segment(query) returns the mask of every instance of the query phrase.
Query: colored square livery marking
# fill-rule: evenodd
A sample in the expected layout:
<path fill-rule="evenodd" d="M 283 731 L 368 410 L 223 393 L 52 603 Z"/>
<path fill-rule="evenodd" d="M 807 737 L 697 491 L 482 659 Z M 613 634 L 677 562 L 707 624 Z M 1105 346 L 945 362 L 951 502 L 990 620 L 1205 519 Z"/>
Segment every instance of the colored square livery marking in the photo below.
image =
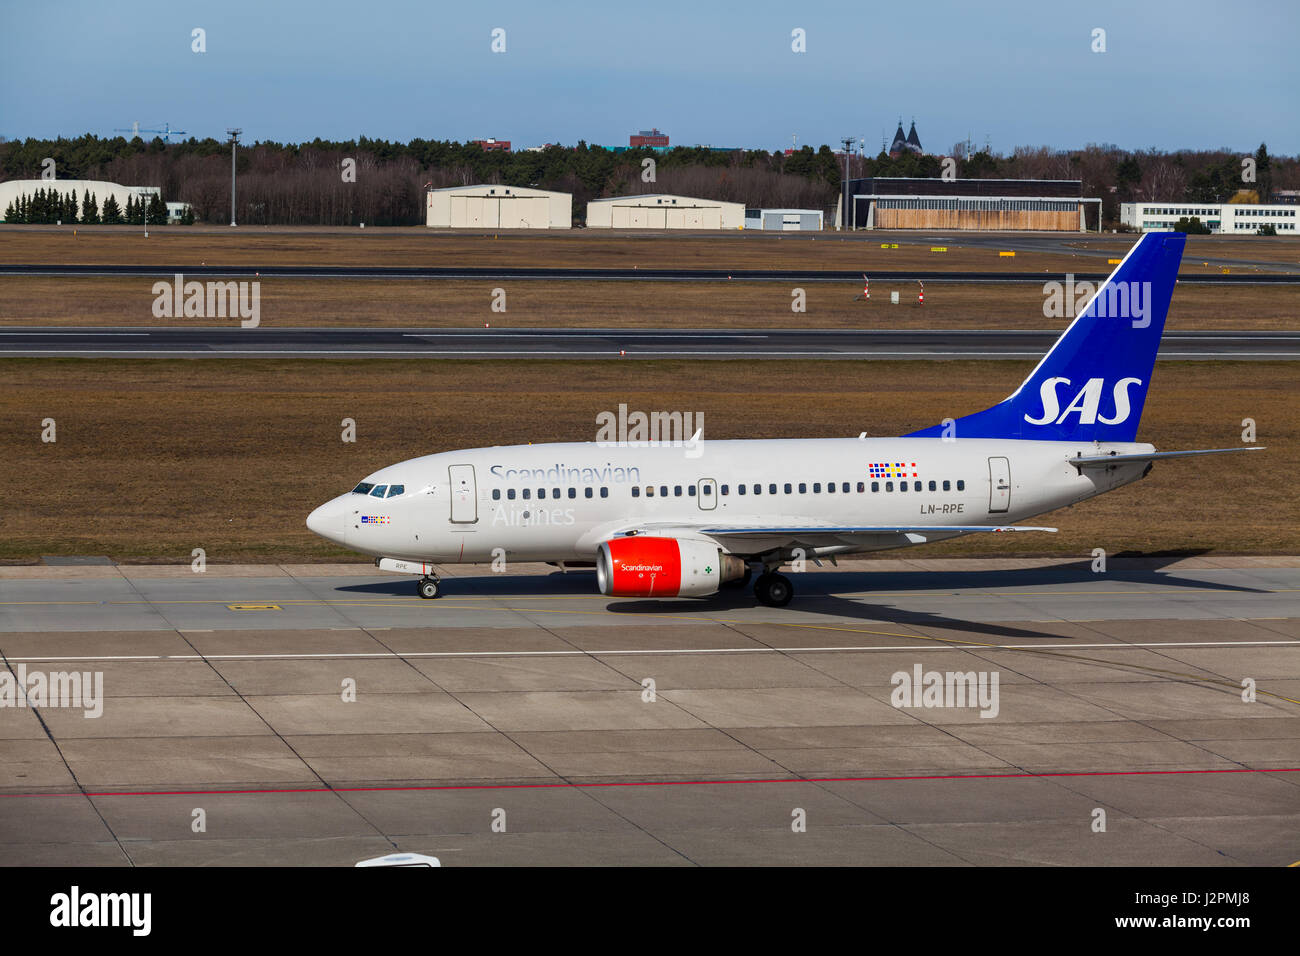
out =
<path fill-rule="evenodd" d="M 361 515 L 361 523 L 366 524 L 378 524 L 383 525 L 391 523 L 391 516 L 367 515 Z"/>
<path fill-rule="evenodd" d="M 876 478 L 895 478 L 918 477 L 917 466 L 916 462 L 909 463 L 875 463 L 868 463 L 869 477 Z"/>

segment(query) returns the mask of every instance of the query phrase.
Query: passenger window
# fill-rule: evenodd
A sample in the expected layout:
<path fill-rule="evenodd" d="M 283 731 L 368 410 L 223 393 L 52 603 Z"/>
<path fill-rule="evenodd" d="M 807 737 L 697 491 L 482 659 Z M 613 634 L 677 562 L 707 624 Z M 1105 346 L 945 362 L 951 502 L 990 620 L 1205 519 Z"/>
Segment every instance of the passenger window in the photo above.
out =
<path fill-rule="evenodd" d="M 956 487 L 958 491 L 963 491 L 965 488 L 965 484 L 964 480 L 957 480 Z"/>
<path fill-rule="evenodd" d="M 922 483 L 919 481 L 914 481 L 913 484 L 913 490 L 916 492 L 922 492 Z"/>
<path fill-rule="evenodd" d="M 743 484 L 739 484 L 737 487 L 737 493 L 744 496 L 747 492 L 747 486 Z"/>
<path fill-rule="evenodd" d="M 594 493 L 594 489 L 589 486 L 584 489 L 584 494 L 585 498 L 589 499 L 593 498 Z"/>
<path fill-rule="evenodd" d="M 692 497 L 696 496 L 696 486 L 692 485 L 689 485 L 687 491 L 687 495 Z"/>
<path fill-rule="evenodd" d="M 386 497 L 390 498 L 404 494 L 404 485 L 391 485 Z"/>
<path fill-rule="evenodd" d="M 546 489 L 540 487 L 537 491 L 537 500 L 544 500 L 546 497 Z"/>
<path fill-rule="evenodd" d="M 844 482 L 841 486 L 841 493 L 850 493 L 850 483 Z M 861 487 L 858 488 L 861 490 Z"/>
<path fill-rule="evenodd" d="M 516 490 L 512 488 L 507 490 L 507 500 L 514 500 L 516 497 Z"/>
<path fill-rule="evenodd" d="M 857 493 L 865 493 L 865 482 L 857 482 Z"/>
<path fill-rule="evenodd" d="M 668 486 L 664 486 L 660 486 L 660 497 L 668 497 Z"/>
<path fill-rule="evenodd" d="M 791 483 L 784 483 L 784 493 L 788 495 L 788 494 L 792 494 L 792 489 L 793 487 Z"/>
<path fill-rule="evenodd" d="M 891 492 L 895 489 L 892 481 L 888 481 L 890 482 L 886 482 L 885 488 L 886 492 Z"/>
<path fill-rule="evenodd" d="M 899 483 L 899 492 L 906 492 L 908 489 L 908 484 L 905 480 Z"/>
<path fill-rule="evenodd" d="M 799 483 L 798 488 L 800 494 L 807 494 L 807 483 Z"/>
<path fill-rule="evenodd" d="M 813 493 L 821 493 L 821 483 L 813 483 Z"/>
<path fill-rule="evenodd" d="M 878 493 L 880 489 L 878 480 L 871 483 L 871 491 L 874 493 Z"/>
<path fill-rule="evenodd" d="M 753 488 L 753 494 L 758 495 L 762 493 L 762 488 L 761 484 L 754 483 Z"/>
<path fill-rule="evenodd" d="M 729 495 L 729 485 L 723 484 L 720 489 L 721 495 Z M 709 490 L 707 486 L 705 488 L 705 494 L 709 494 Z"/>
<path fill-rule="evenodd" d="M 951 490 L 951 484 L 949 480 L 944 480 L 942 483 L 942 490 L 946 492 Z"/>
<path fill-rule="evenodd" d="M 646 486 L 646 497 L 654 497 L 654 486 Z"/>
<path fill-rule="evenodd" d="M 937 485 L 934 480 L 930 480 L 928 484 L 928 490 L 932 492 L 937 490 Z"/>
<path fill-rule="evenodd" d="M 577 497 L 577 492 L 576 488 L 571 487 L 567 489 L 568 496 L 571 500 Z M 588 493 L 590 493 L 590 489 L 588 489 Z"/>
<path fill-rule="evenodd" d="M 387 485 L 377 485 L 370 493 L 371 496 L 378 498 L 382 498 L 384 497 L 388 487 Z"/>
<path fill-rule="evenodd" d="M 552 498 L 557 499 L 561 498 L 561 489 L 557 487 L 552 489 Z"/>
<path fill-rule="evenodd" d="M 706 496 L 712 496 L 712 487 L 707 485 L 703 487 L 703 494 Z M 723 486 L 723 493 L 726 493 L 726 486 Z"/>
<path fill-rule="evenodd" d="M 492 500 L 500 500 L 501 496 L 501 492 L 500 489 L 492 489 Z"/>
<path fill-rule="evenodd" d="M 776 494 L 778 486 L 774 483 L 769 484 L 768 490 L 769 494 Z"/>
<path fill-rule="evenodd" d="M 531 500 L 531 489 L 525 487 L 522 491 L 522 498 L 525 500 Z"/>
<path fill-rule="evenodd" d="M 682 486 L 674 486 L 674 496 L 678 497 L 682 496 L 683 490 Z"/>
<path fill-rule="evenodd" d="M 639 486 L 633 486 L 631 489 L 632 497 L 636 498 L 640 496 L 640 490 Z"/>
<path fill-rule="evenodd" d="M 600 498 L 608 498 L 608 487 L 601 487 L 600 492 Z"/>
<path fill-rule="evenodd" d="M 827 493 L 835 493 L 836 489 L 836 484 L 833 482 L 829 482 L 827 485 Z"/>

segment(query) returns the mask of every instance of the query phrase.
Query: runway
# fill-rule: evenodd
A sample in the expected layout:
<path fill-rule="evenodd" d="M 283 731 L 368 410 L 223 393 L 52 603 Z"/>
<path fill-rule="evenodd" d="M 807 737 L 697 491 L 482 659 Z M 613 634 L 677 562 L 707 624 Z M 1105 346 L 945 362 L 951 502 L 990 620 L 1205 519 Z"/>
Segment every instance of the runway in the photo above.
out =
<path fill-rule="evenodd" d="M 478 267 L 444 267 L 208 265 L 181 264 L 165 265 L 0 264 L 0 276 L 91 277 L 139 277 L 172 280 L 177 273 L 188 277 L 339 279 L 610 281 L 725 282 L 729 281 L 820 282 L 861 282 L 862 270 L 793 270 L 525 267 L 500 266 Z M 1067 273 L 924 270 L 871 271 L 872 281 L 918 281 L 956 283 L 1043 283 L 1051 281 L 1067 282 Z M 1207 285 L 1300 285 L 1300 272 L 1283 272 L 1287 264 L 1267 263 L 1280 271 L 1273 273 L 1234 274 L 1230 273 L 1180 274 L 1178 282 Z M 1070 273 L 1075 281 L 1103 282 L 1110 273 Z"/>
<path fill-rule="evenodd" d="M 451 328 L 240 328 L 236 319 L 227 327 L 46 328 L 14 327 L 0 329 L 0 356 L 135 357 L 175 358 L 180 357 L 469 358 L 653 359 L 1025 359 L 1041 357 L 1060 336 L 1057 330 L 1015 331 L 1010 330 L 714 329 Z M 1168 360 L 1293 360 L 1300 357 L 1300 332 L 1166 331 L 1158 357 Z"/>
<path fill-rule="evenodd" d="M 1206 558 L 1112 562 L 1098 575 L 1087 561 L 878 559 L 797 575 L 795 603 L 781 610 L 760 607 L 743 591 L 701 600 L 607 599 L 595 593 L 593 576 L 522 565 L 498 576 L 483 568 L 443 568 L 446 597 L 429 603 L 414 597 L 413 582 L 361 566 L 131 567 L 0 567 L 0 652 L 9 675 L 71 671 L 103 674 L 102 716 L 74 707 L 0 707 L 0 864 L 348 864 L 397 849 L 438 855 L 445 864 L 1085 864 L 1286 865 L 1300 857 L 1300 558 Z M 997 675 L 995 706 L 898 704 L 894 692 L 914 670 Z M 1255 702 L 1243 701 L 1243 678 L 1253 680 Z M 207 828 L 194 832 L 194 810 L 202 810 Z"/>

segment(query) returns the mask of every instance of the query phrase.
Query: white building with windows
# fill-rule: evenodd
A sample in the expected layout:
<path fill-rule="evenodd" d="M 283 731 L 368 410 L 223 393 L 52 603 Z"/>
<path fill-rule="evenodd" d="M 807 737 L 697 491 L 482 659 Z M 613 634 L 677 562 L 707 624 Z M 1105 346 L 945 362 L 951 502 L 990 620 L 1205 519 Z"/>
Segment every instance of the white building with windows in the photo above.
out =
<path fill-rule="evenodd" d="M 1296 225 L 1300 220 L 1300 207 L 1291 205 L 1236 204 L 1230 203 L 1215 204 L 1178 202 L 1121 203 L 1120 222 L 1143 232 L 1172 230 L 1179 219 L 1196 217 L 1214 233 L 1220 234 L 1253 235 L 1263 226 L 1272 224 L 1280 235 L 1300 235 Z"/>
<path fill-rule="evenodd" d="M 39 189 L 47 193 L 54 192 L 60 195 L 75 194 L 80 212 L 87 193 L 94 197 L 98 209 L 102 213 L 105 202 L 110 196 L 115 199 L 119 208 L 124 211 L 128 200 L 134 200 L 162 194 L 159 186 L 126 186 L 106 181 L 25 179 L 0 182 L 0 218 L 11 203 L 17 203 L 22 196 L 33 197 Z"/>

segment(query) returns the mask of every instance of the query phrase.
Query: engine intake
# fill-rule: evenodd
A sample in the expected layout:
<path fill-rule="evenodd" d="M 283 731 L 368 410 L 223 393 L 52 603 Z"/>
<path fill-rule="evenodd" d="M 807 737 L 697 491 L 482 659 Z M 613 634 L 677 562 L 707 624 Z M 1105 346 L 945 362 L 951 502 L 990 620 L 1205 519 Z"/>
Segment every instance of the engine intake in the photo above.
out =
<path fill-rule="evenodd" d="M 742 577 L 746 569 L 745 562 L 736 556 L 723 554 L 717 544 L 704 540 L 641 536 L 613 538 L 601 543 L 598 548 L 596 565 L 599 588 L 607 596 L 645 597 L 701 596 L 716 593 L 722 584 Z"/>

